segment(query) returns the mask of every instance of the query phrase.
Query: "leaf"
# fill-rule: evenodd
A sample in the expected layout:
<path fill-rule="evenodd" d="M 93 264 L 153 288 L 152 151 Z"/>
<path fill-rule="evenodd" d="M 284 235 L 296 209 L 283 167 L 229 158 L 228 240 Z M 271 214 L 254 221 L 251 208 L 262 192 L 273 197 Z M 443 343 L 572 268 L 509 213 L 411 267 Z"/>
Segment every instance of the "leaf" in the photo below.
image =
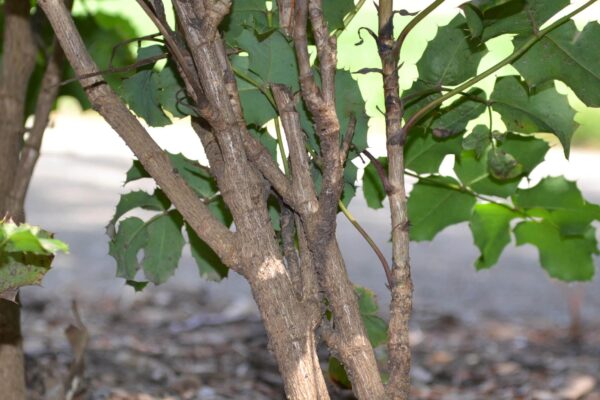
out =
<path fill-rule="evenodd" d="M 329 32 L 336 30 L 344 28 L 344 17 L 355 9 L 354 0 L 337 0 L 335 1 L 323 1 L 323 14 L 328 26 Z"/>
<path fill-rule="evenodd" d="M 363 194 L 366 200 L 368 207 L 375 209 L 383 208 L 383 201 L 387 195 L 382 181 L 372 161 L 364 170 L 362 185 L 363 187 Z M 386 156 L 378 159 L 387 173 L 388 160 Z"/>
<path fill-rule="evenodd" d="M 134 217 L 130 217 L 120 222 L 116 233 L 111 239 L 109 243 L 109 253 L 115 260 L 117 264 L 116 276 L 130 280 L 134 279 L 139 267 L 138 254 L 141 249 L 145 247 L 148 240 L 148 236 L 145 227 L 146 224 L 140 218 Z"/>
<path fill-rule="evenodd" d="M 440 27 L 434 39 L 428 43 L 424 53 L 417 63 L 419 79 L 427 83 L 452 86 L 460 84 L 476 74 L 479 63 L 487 51 L 486 47 L 478 44 L 468 38 L 464 28 L 466 20 L 462 15 L 457 15 L 448 25 Z"/>
<path fill-rule="evenodd" d="M 202 241 L 190 226 L 186 223 L 186 230 L 188 235 L 188 239 L 191 249 L 191 253 L 196 262 L 201 277 L 211 281 L 219 281 L 228 276 L 228 269 L 210 247 L 203 241 Z"/>
<path fill-rule="evenodd" d="M 147 122 L 149 126 L 157 127 L 169 125 L 171 121 L 164 113 L 160 105 L 158 98 L 159 86 L 157 81 L 156 74 L 151 70 L 145 69 L 138 72 L 131 77 L 124 80 L 122 84 L 121 92 L 122 96 L 131 109 L 139 116 Z"/>
<path fill-rule="evenodd" d="M 596 88 L 600 87 L 600 57 L 598 57 L 598 44 L 600 40 L 600 23 L 592 22 L 586 25 L 583 31 L 578 31 L 573 21 L 569 21 L 542 38 L 527 51 L 523 56 L 512 63 L 530 86 L 536 86 L 554 80 L 559 80 L 567 84 L 585 104 L 591 107 L 600 107 L 600 91 Z M 517 36 L 514 40 L 515 47 L 520 46 L 526 38 Z"/>
<path fill-rule="evenodd" d="M 481 253 L 475 264 L 478 270 L 491 267 L 496 264 L 505 246 L 510 243 L 510 221 L 519 215 L 508 208 L 497 204 L 489 203 L 487 204 L 478 204 L 474 207 L 469 224 L 473 235 L 474 241 Z"/>
<path fill-rule="evenodd" d="M 130 168 L 126 174 L 125 184 L 144 178 L 149 178 L 150 176 L 145 170 L 139 160 L 134 160 Z"/>
<path fill-rule="evenodd" d="M 262 79 L 262 81 L 269 84 L 274 83 L 284 84 L 290 87 L 295 91 L 299 88 L 298 81 L 297 66 L 294 49 L 285 37 L 279 31 L 274 31 L 265 38 L 261 40 L 251 31 L 245 29 L 237 39 L 239 47 L 248 53 L 249 61 L 248 68 Z"/>
<path fill-rule="evenodd" d="M 351 71 L 338 69 L 335 76 L 336 106 L 336 111 L 340 124 L 340 135 L 345 137 L 350 119 L 354 118 L 356 121 L 352 143 L 354 146 L 353 152 L 360 153 L 368 147 L 367 140 L 368 124 L 369 118 L 365 111 L 365 101 L 360 90 L 358 83 L 352 76 Z M 354 158 L 350 155 L 350 159 Z"/>
<path fill-rule="evenodd" d="M 482 40 L 485 41 L 503 34 L 509 33 L 516 34 L 532 34 L 535 28 L 539 28 L 550 18 L 569 4 L 569 0 L 473 0 L 469 4 L 477 9 L 481 18 L 483 26 Z"/>
<path fill-rule="evenodd" d="M 334 357 L 330 357 L 328 364 L 328 371 L 329 375 L 333 382 L 342 387 L 348 389 L 352 387 L 351 383 L 344 368 L 342 364 L 338 359 Z"/>
<path fill-rule="evenodd" d="M 515 229 L 515 234 L 517 241 L 517 245 L 530 244 L 537 246 L 541 264 L 551 277 L 566 281 L 588 281 L 593 278 L 595 270 L 592 255 L 598 253 L 594 230 L 591 226 L 582 236 L 570 237 L 563 237 L 557 228 L 548 222 L 525 221 L 520 223 Z"/>
<path fill-rule="evenodd" d="M 510 154 L 522 165 L 523 171 L 525 174 L 529 174 L 532 170 L 544 160 L 546 154 L 550 147 L 546 141 L 530 136 L 519 135 L 509 132 L 508 132 L 502 141 L 497 144 L 498 148 Z"/>
<path fill-rule="evenodd" d="M 352 199 L 356 193 L 356 184 L 358 169 L 350 160 L 345 164 L 343 179 L 344 177 L 344 186 L 340 201 L 347 207 Z"/>
<path fill-rule="evenodd" d="M 164 110 L 168 111 L 170 113 L 175 117 L 180 118 L 190 115 L 197 116 L 196 112 L 191 106 L 192 102 L 187 96 L 183 84 L 178 76 L 172 63 L 168 62 L 161 71 L 155 74 L 156 80 L 156 84 L 158 88 L 158 101 Z"/>
<path fill-rule="evenodd" d="M 150 194 L 144 191 L 136 191 L 130 192 L 121 196 L 114 215 L 107 227 L 107 231 L 111 237 L 114 235 L 114 226 L 120 217 L 132 210 L 139 207 L 146 210 L 163 211 L 169 208 L 171 204 L 169 200 L 160 189 L 156 189 L 153 195 Z"/>
<path fill-rule="evenodd" d="M 246 29 L 264 31 L 269 25 L 268 16 L 268 12 L 266 8 L 266 2 L 263 0 L 237 0 L 232 2 L 231 11 L 224 19 L 220 27 L 225 39 L 230 45 L 234 46 L 238 44 L 237 39 L 240 34 Z"/>
<path fill-rule="evenodd" d="M 535 187 L 528 189 L 519 189 L 512 198 L 515 206 L 527 209 L 530 216 L 541 217 L 558 228 L 561 235 L 566 236 L 583 235 L 589 228 L 592 221 L 600 219 L 600 207 L 585 201 L 575 182 L 568 181 L 563 177 L 550 177 L 542 179 Z"/>
<path fill-rule="evenodd" d="M 523 171 L 523 166 L 512 155 L 501 149 L 493 148 L 488 152 L 488 165 L 491 176 L 502 181 L 509 180 L 520 176 Z"/>
<path fill-rule="evenodd" d="M 446 227 L 460 222 L 469 220 L 473 206 L 477 200 L 469 194 L 450 188 L 451 187 L 459 188 L 458 182 L 449 177 L 432 176 L 418 181 L 413 188 L 408 199 L 408 213 L 410 224 L 410 238 L 415 241 L 432 240 L 436 234 Z"/>
<path fill-rule="evenodd" d="M 479 38 L 483 31 L 484 26 L 483 25 L 482 15 L 480 14 L 480 10 L 471 4 L 467 3 L 460 6 L 462 10 L 463 10 L 470 33 L 472 38 Z"/>
<path fill-rule="evenodd" d="M 158 284 L 164 283 L 169 277 L 173 275 L 181 256 L 184 240 L 181 231 L 183 222 L 181 216 L 175 212 L 160 215 L 147 224 L 146 230 L 148 236 L 148 240 L 144 249 L 143 268 L 146 278 L 153 283 Z"/>
<path fill-rule="evenodd" d="M 0 220 L 0 252 L 13 253 L 30 253 L 38 255 L 53 255 L 59 252 L 68 252 L 68 245 L 61 241 L 52 238 L 52 234 L 35 226 L 23 223 L 17 225 L 12 222 L 4 222 Z"/>
<path fill-rule="evenodd" d="M 465 137 L 462 142 L 462 148 L 466 150 L 474 150 L 477 159 L 479 159 L 485 150 L 488 148 L 491 143 L 491 135 L 487 126 L 483 125 L 477 125 L 468 136 Z"/>
<path fill-rule="evenodd" d="M 35 285 L 39 285 L 45 275 L 49 270 L 53 256 L 49 255 L 41 255 L 29 253 L 17 253 L 0 252 L 0 294 L 13 289 L 17 289 L 24 286 Z"/>
<path fill-rule="evenodd" d="M 479 116 L 486 110 L 484 91 L 478 88 L 473 88 L 467 94 L 467 96 L 463 96 L 448 106 L 440 109 L 433 113 L 433 121 L 430 127 L 433 130 L 443 130 L 447 134 L 444 136 L 452 136 L 464 132 L 468 123 Z M 479 99 L 479 101 L 473 100 L 474 99 Z"/>
<path fill-rule="evenodd" d="M 277 140 L 270 135 L 267 129 L 263 128 L 257 129 L 250 127 L 248 130 L 250 134 L 260 141 L 262 145 L 266 148 L 269 153 L 274 161 L 277 162 L 277 157 L 278 145 Z"/>
<path fill-rule="evenodd" d="M 434 82 L 432 83 L 426 82 L 419 78 L 413 83 L 409 89 L 402 92 L 402 97 L 404 104 L 404 118 L 407 120 L 424 107 L 441 96 L 439 85 Z M 428 127 L 427 118 L 424 118 L 420 124 Z M 431 112 L 427 115 L 431 116 L 434 112 Z"/>
<path fill-rule="evenodd" d="M 132 287 L 136 293 L 139 292 L 143 291 L 144 288 L 150 283 L 146 281 L 144 281 L 126 280 L 126 283 L 127 285 Z"/>
<path fill-rule="evenodd" d="M 463 151 L 455 161 L 454 170 L 457 176 L 463 184 L 477 193 L 507 198 L 514 193 L 517 189 L 520 179 L 516 178 L 509 180 L 498 180 L 490 174 L 490 170 L 488 166 L 488 153 L 486 152 L 482 157 L 478 159 L 474 151 Z"/>
<path fill-rule="evenodd" d="M 165 53 L 164 47 L 159 45 L 152 45 L 138 48 L 137 55 L 137 61 L 145 60 L 146 59 L 160 55 Z M 152 64 L 144 67 L 147 68 L 152 69 Z"/>
<path fill-rule="evenodd" d="M 563 146 L 565 154 L 568 158 L 571 138 L 577 126 L 574 120 L 575 112 L 570 106 L 565 95 L 559 94 L 554 87 L 541 88 L 535 92 L 531 92 L 514 76 L 498 78 L 495 87 L 491 96 L 492 106 L 501 116 L 508 129 L 523 133 L 547 132 L 555 134 Z"/>
<path fill-rule="evenodd" d="M 434 137 L 430 130 L 420 127 L 415 127 L 409 134 L 404 148 L 405 164 L 405 168 L 420 174 L 425 173 L 437 173 L 444 158 L 449 154 L 459 154 L 461 150 L 461 145 L 462 139 L 460 135 L 444 138 L 438 138 Z"/>

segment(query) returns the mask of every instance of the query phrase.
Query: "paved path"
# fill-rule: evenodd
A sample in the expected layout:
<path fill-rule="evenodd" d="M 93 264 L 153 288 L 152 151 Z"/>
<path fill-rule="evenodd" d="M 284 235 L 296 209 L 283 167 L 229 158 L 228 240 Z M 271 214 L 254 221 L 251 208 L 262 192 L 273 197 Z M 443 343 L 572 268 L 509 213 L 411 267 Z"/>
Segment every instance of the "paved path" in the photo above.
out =
<path fill-rule="evenodd" d="M 42 156 L 32 186 L 27 205 L 28 220 L 54 232 L 71 245 L 71 254 L 57 257 L 56 267 L 45 279 L 43 288 L 27 289 L 32 296 L 120 296 L 126 303 L 136 296 L 130 288 L 125 287 L 122 280 L 114 278 L 115 263 L 107 254 L 107 239 L 104 233 L 104 226 L 111 216 L 120 195 L 125 171 L 130 166 L 131 155 L 120 139 L 99 118 L 60 117 L 45 139 Z M 550 280 L 539 266 L 535 249 L 530 246 L 516 248 L 513 243 L 505 252 L 497 266 L 488 271 L 476 272 L 472 265 L 478 255 L 467 225 L 463 224 L 447 229 L 432 242 L 411 244 L 415 289 L 415 308 L 422 316 L 431 311 L 461 314 L 465 319 L 474 320 L 483 315 L 515 320 L 540 319 L 563 323 L 568 319 L 566 297 L 571 292 L 585 292 L 583 313 L 586 320 L 600 320 L 600 291 L 598 278 L 594 283 L 568 286 Z M 345 219 L 340 218 L 338 235 L 353 281 L 376 290 L 383 304 L 389 299 L 381 269 L 372 251 Z M 565 162 L 559 150 L 553 149 L 538 176 L 563 173 L 570 179 L 577 179 L 588 200 L 600 202 L 600 188 L 598 174 L 600 170 L 600 154 L 574 150 L 570 164 Z M 195 278 L 197 274 L 187 248 L 180 268 L 174 278 L 164 286 L 164 290 L 205 288 L 219 301 L 235 301 L 248 307 L 250 295 L 246 283 L 234 274 L 222 284 L 203 282 Z M 386 253 L 390 255 L 388 210 L 373 211 L 367 208 L 360 192 L 351 205 L 351 210 Z M 183 151 L 189 157 L 202 157 L 197 144 L 185 126 L 179 125 L 153 134 L 159 142 L 173 152 Z"/>

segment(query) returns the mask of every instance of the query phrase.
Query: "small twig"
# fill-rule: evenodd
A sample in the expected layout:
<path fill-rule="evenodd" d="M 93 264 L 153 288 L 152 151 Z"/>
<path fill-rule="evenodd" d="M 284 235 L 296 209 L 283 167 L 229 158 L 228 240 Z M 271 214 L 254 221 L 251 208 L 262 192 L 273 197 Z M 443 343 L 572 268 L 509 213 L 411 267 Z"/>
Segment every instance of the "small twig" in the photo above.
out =
<path fill-rule="evenodd" d="M 354 114 L 352 114 L 349 119 L 344 138 L 342 143 L 340 153 L 342 166 L 346 162 L 349 152 L 351 148 L 357 122 Z"/>
<path fill-rule="evenodd" d="M 340 209 L 345 216 L 349 221 L 355 228 L 363 237 L 374 251 L 380 261 L 385 273 L 387 281 L 386 285 L 389 290 L 392 286 L 392 276 L 390 267 L 383 253 L 379 248 L 374 241 L 370 236 L 358 222 L 349 211 L 345 206 L 341 200 L 338 205 Z"/>
<path fill-rule="evenodd" d="M 164 40 L 156 38 L 162 35 L 159 33 L 155 33 L 153 34 L 147 35 L 130 39 L 125 40 L 118 43 L 112 48 L 111 55 L 109 62 L 109 68 L 113 68 L 112 63 L 116 55 L 118 49 L 127 45 L 134 42 L 138 42 L 138 47 L 140 47 L 142 41 L 155 41 L 160 43 L 164 43 Z"/>
<path fill-rule="evenodd" d="M 379 160 L 375 157 L 366 149 L 361 152 L 371 161 L 372 165 L 373 164 L 384 187 L 385 192 L 389 195 L 393 190 L 388 178 L 387 174 L 383 166 Z"/>

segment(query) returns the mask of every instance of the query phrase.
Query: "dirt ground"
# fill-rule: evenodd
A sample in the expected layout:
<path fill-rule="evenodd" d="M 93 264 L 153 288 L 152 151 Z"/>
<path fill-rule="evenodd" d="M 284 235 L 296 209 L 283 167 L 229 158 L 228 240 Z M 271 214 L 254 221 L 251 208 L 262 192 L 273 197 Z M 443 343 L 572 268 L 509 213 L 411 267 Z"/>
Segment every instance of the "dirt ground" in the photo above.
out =
<path fill-rule="evenodd" d="M 99 300 L 94 303 L 77 303 L 90 339 L 84 353 L 85 366 L 75 399 L 112 400 L 166 400 L 283 399 L 282 385 L 273 358 L 268 351 L 264 329 L 254 312 L 239 312 L 234 305 L 211 303 L 206 294 L 158 290 L 137 296 L 133 302 L 125 304 L 115 299 Z M 417 310 L 411 334 L 413 349 L 413 398 L 442 400 L 517 399 L 547 400 L 560 399 L 600 400 L 600 326 L 583 326 L 579 338 L 563 326 L 528 326 L 493 320 L 484 320 L 474 324 L 462 321 L 459 316 L 424 313 Z M 30 398 L 34 400 L 49 400 L 67 377 L 74 356 L 63 331 L 74 320 L 69 301 L 62 299 L 28 299 L 24 303 L 24 328 Z M 342 389 L 329 382 L 337 399 L 353 399 L 351 391 Z M 383 349 L 377 349 L 383 365 L 385 355 Z M 327 360 L 327 353 L 322 350 L 320 359 Z"/>

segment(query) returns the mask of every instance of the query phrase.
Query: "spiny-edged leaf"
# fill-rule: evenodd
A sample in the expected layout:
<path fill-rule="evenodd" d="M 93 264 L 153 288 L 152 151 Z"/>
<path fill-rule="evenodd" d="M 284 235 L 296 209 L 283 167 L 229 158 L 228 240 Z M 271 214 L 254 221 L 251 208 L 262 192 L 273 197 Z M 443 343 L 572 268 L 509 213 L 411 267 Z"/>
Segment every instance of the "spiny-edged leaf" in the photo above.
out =
<path fill-rule="evenodd" d="M 373 347 L 379 346 L 387 341 L 387 333 L 388 327 L 386 322 L 376 315 L 379 309 L 376 297 L 373 291 L 363 287 L 355 286 L 355 291 L 358 297 L 359 310 L 369 339 Z"/>
<path fill-rule="evenodd" d="M 387 195 L 381 178 L 373 162 L 371 162 L 364 170 L 362 185 L 363 187 L 363 193 L 367 203 L 370 208 L 377 209 L 383 208 L 383 201 Z M 382 157 L 378 159 L 380 163 L 387 173 L 388 160 L 387 157 Z"/>
<path fill-rule="evenodd" d="M 342 136 L 346 134 L 349 122 L 352 117 L 356 120 L 352 141 L 356 152 L 360 153 L 367 148 L 367 135 L 369 118 L 365 111 L 365 103 L 357 81 L 352 76 L 350 71 L 338 69 L 335 76 L 336 104 L 336 111 L 340 124 L 340 133 Z"/>
<path fill-rule="evenodd" d="M 457 135 L 445 138 L 438 138 L 432 135 L 431 130 L 420 127 L 416 127 L 411 130 L 406 142 L 404 150 L 405 160 L 405 167 L 408 169 L 418 173 L 437 173 L 444 158 L 449 154 L 459 154 L 461 150 L 461 143 L 462 139 L 460 135 Z"/>
<path fill-rule="evenodd" d="M 10 221 L 4 222 L 0 220 L 0 252 L 13 253 L 29 253 L 39 255 L 53 255 L 61 251 L 67 253 L 68 251 L 68 245 L 61 241 L 52 238 L 52 234 L 38 227 L 23 223 L 21 224 L 16 224 Z"/>
<path fill-rule="evenodd" d="M 477 8 L 482 19 L 483 27 L 482 39 L 485 41 L 497 36 L 508 33 L 517 34 L 532 34 L 534 30 L 539 28 L 550 18 L 569 4 L 569 0 L 474 0 L 469 3 L 474 7 Z"/>
<path fill-rule="evenodd" d="M 116 211 L 107 228 L 111 227 L 111 232 L 114 228 L 114 225 L 121 216 L 138 207 L 146 210 L 163 211 L 169 208 L 171 204 L 169 200 L 166 196 L 160 189 L 156 189 L 153 195 L 143 191 L 134 191 L 121 195 L 119 202 L 116 207 Z M 109 236 L 113 236 L 110 233 L 109 231 Z"/>
<path fill-rule="evenodd" d="M 163 109 L 167 111 L 177 118 L 182 118 L 188 115 L 196 116 L 197 114 L 195 110 L 191 107 L 191 100 L 186 95 L 183 85 L 178 76 L 175 68 L 172 63 L 167 63 L 161 71 L 155 74 L 158 88 L 158 100 Z"/>
<path fill-rule="evenodd" d="M 16 253 L 0 252 L 0 294 L 11 289 L 17 289 L 24 286 L 40 284 L 44 276 L 49 271 L 53 255 L 43 255 L 28 253 Z"/>
<path fill-rule="evenodd" d="M 474 207 L 469 224 L 473 235 L 474 241 L 481 253 L 475 264 L 478 270 L 491 267 L 496 264 L 505 246 L 510 243 L 510 221 L 514 218 L 519 217 L 517 213 L 508 208 L 498 204 L 489 203 L 487 204 L 478 204 Z"/>
<path fill-rule="evenodd" d="M 233 221 L 233 218 L 222 197 L 219 198 L 210 202 L 208 206 L 212 214 L 227 227 L 230 227 Z"/>
<path fill-rule="evenodd" d="M 498 148 L 512 155 L 522 166 L 524 173 L 528 174 L 538 165 L 544 160 L 546 154 L 550 148 L 547 142 L 541 139 L 536 138 L 532 136 L 524 136 L 509 132 L 503 136 L 503 140 L 497 143 Z"/>
<path fill-rule="evenodd" d="M 457 15 L 448 25 L 440 27 L 434 39 L 429 42 L 421 58 L 417 63 L 417 67 L 419 74 L 419 79 L 429 83 L 435 83 L 443 85 L 457 85 L 475 75 L 479 64 L 482 58 L 487 52 L 486 47 L 468 38 L 468 34 L 464 28 L 466 20 L 462 15 Z"/>
<path fill-rule="evenodd" d="M 214 180 L 206 168 L 202 166 L 196 161 L 187 158 L 181 153 L 176 154 L 168 153 L 172 165 L 177 172 L 191 187 L 196 193 L 203 197 L 208 198 L 214 195 L 218 190 Z"/>
<path fill-rule="evenodd" d="M 228 269 L 210 247 L 203 241 L 202 241 L 190 226 L 186 224 L 186 230 L 188 235 L 188 239 L 191 249 L 191 253 L 196 262 L 200 276 L 205 279 L 212 281 L 219 281 L 228 276 Z"/>
<path fill-rule="evenodd" d="M 356 184 L 358 169 L 352 162 L 348 161 L 345 166 L 344 171 L 344 184 L 343 191 L 341 197 L 341 201 L 346 207 L 354 197 L 356 193 Z"/>
<path fill-rule="evenodd" d="M 568 158 L 571 138 L 577 126 L 574 120 L 575 112 L 568 103 L 566 96 L 559 93 L 552 85 L 530 93 L 525 85 L 515 76 L 498 78 L 491 97 L 493 109 L 500 114 L 508 129 L 523 133 L 530 133 L 543 132 L 556 134 L 563 146 L 565 154 Z"/>
<path fill-rule="evenodd" d="M 297 67 L 294 49 L 285 37 L 279 31 L 274 31 L 265 38 L 261 40 L 251 31 L 245 29 L 237 39 L 239 46 L 249 54 L 249 69 L 260 77 L 265 83 L 277 83 L 284 84 L 295 90 L 299 89 L 298 82 Z"/>
<path fill-rule="evenodd" d="M 170 119 L 165 115 L 161 107 L 158 99 L 159 87 L 155 72 L 149 69 L 145 69 L 138 72 L 131 77 L 124 80 L 122 86 L 121 92 L 122 96 L 131 109 L 148 123 L 148 125 L 156 127 L 165 126 L 171 123 Z"/>
<path fill-rule="evenodd" d="M 183 222 L 182 217 L 176 212 L 170 212 L 159 216 L 147 224 L 146 229 L 148 237 L 147 244 L 144 249 L 143 268 L 145 276 L 148 280 L 156 284 L 164 283 L 169 277 L 173 275 L 180 259 L 184 242 L 181 230 Z"/>
<path fill-rule="evenodd" d="M 109 254 L 116 260 L 117 266 L 116 276 L 131 280 L 135 278 L 139 266 L 138 259 L 138 254 L 143 247 L 147 244 L 148 237 L 144 221 L 136 217 L 130 217 L 120 222 L 116 233 L 111 239 L 109 243 Z"/>
<path fill-rule="evenodd" d="M 529 215 L 543 218 L 559 228 L 561 235 L 566 236 L 582 235 L 588 230 L 591 222 L 600 219 L 600 206 L 585 201 L 575 182 L 569 181 L 562 177 L 549 177 L 543 179 L 535 186 L 529 189 L 520 189 L 513 197 L 513 201 L 516 206 L 527 209 Z"/>
<path fill-rule="evenodd" d="M 455 135 L 464 131 L 469 121 L 476 118 L 486 110 L 485 100 L 485 93 L 480 88 L 473 88 L 467 94 L 467 96 L 463 96 L 448 106 L 440 109 L 433 114 L 433 120 L 430 127 L 434 132 L 437 130 L 445 133 L 437 136 L 443 136 L 443 137 Z"/>
<path fill-rule="evenodd" d="M 139 160 L 133 160 L 132 165 L 126 174 L 125 184 L 144 178 L 151 177 L 144 168 Z"/>
<path fill-rule="evenodd" d="M 499 180 L 504 181 L 510 180 L 521 175 L 523 171 L 523 166 L 518 162 L 514 156 L 501 149 L 493 148 L 488 152 L 488 166 L 491 176 Z"/>
<path fill-rule="evenodd" d="M 328 25 L 328 29 L 331 31 L 344 28 L 344 17 L 348 14 L 354 9 L 355 5 L 353 0 L 338 0 L 334 1 L 323 1 L 323 14 L 326 21 Z"/>
<path fill-rule="evenodd" d="M 260 141 L 262 145 L 266 148 L 269 153 L 274 161 L 277 162 L 277 154 L 278 144 L 276 139 L 271 136 L 267 130 L 263 128 L 257 129 L 250 127 L 248 130 L 250 134 Z"/>
<path fill-rule="evenodd" d="M 488 151 L 481 158 L 477 158 L 475 151 L 463 151 L 456 160 L 454 167 L 454 171 L 463 184 L 467 186 L 477 193 L 491 195 L 506 198 L 513 194 L 517 189 L 520 179 L 516 178 L 502 181 L 495 178 L 490 174 L 490 170 L 488 166 Z"/>
<path fill-rule="evenodd" d="M 375 293 L 371 290 L 367 288 L 359 286 L 355 286 L 355 291 L 358 297 L 359 312 L 363 315 L 376 314 L 379 309 Z"/>
<path fill-rule="evenodd" d="M 404 104 L 404 118 L 407 120 L 418 111 L 423 108 L 428 104 L 441 96 L 439 85 L 436 83 L 430 83 L 426 82 L 421 79 L 419 79 L 412 83 L 410 88 L 402 92 L 402 97 Z M 425 118 L 421 124 L 424 125 L 428 125 Z M 428 114 L 432 116 L 432 113 Z"/>
<path fill-rule="evenodd" d="M 480 158 L 484 151 L 490 146 L 491 142 L 491 135 L 488 127 L 484 125 L 478 125 L 473 128 L 471 133 L 463 139 L 462 144 L 462 148 L 466 150 L 474 150 L 476 158 Z"/>
<path fill-rule="evenodd" d="M 141 292 L 149 283 L 150 282 L 144 281 L 126 280 L 126 284 L 134 289 L 135 292 Z"/>
<path fill-rule="evenodd" d="M 408 212 L 410 224 L 410 238 L 415 241 L 432 240 L 436 234 L 448 226 L 468 220 L 476 200 L 472 195 L 456 190 L 450 187 L 458 188 L 460 184 L 450 177 L 431 176 L 425 180 L 421 179 L 415 185 L 410 194 L 408 201 Z"/>
<path fill-rule="evenodd" d="M 521 73 L 529 85 L 536 86 L 548 81 L 557 80 L 565 82 L 585 104 L 591 107 L 600 107 L 600 58 L 598 54 L 598 44 L 600 40 L 600 23 L 592 22 L 586 25 L 583 31 L 578 31 L 573 21 L 569 21 L 542 38 L 512 65 Z M 526 38 L 517 36 L 514 40 L 515 47 L 520 46 Z"/>
<path fill-rule="evenodd" d="M 595 270 L 592 255 L 598 253 L 594 227 L 590 227 L 583 235 L 572 237 L 561 236 L 557 227 L 546 221 L 537 222 L 531 221 L 525 221 L 518 224 L 514 231 L 517 241 L 517 245 L 530 244 L 537 246 L 541 264 L 551 277 L 565 281 L 587 281 L 593 278 Z"/>
<path fill-rule="evenodd" d="M 265 0 L 234 0 L 232 4 L 230 12 L 225 18 L 220 27 L 226 40 L 229 44 L 234 46 L 238 44 L 237 39 L 244 29 L 255 30 L 263 33 L 269 26 L 268 13 Z"/>

